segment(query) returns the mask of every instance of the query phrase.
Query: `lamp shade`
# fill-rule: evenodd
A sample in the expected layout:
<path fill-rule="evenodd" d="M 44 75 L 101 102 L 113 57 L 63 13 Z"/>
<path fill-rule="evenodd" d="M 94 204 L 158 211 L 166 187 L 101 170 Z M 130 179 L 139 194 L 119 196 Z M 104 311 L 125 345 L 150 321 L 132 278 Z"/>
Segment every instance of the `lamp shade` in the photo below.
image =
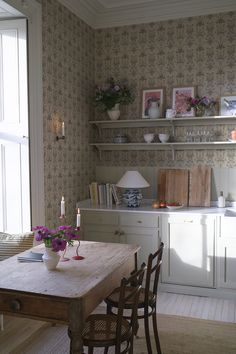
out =
<path fill-rule="evenodd" d="M 142 176 L 138 171 L 126 171 L 125 173 L 116 185 L 117 187 L 131 189 L 135 188 L 139 189 L 140 188 L 145 188 L 150 186 L 150 185 Z"/>

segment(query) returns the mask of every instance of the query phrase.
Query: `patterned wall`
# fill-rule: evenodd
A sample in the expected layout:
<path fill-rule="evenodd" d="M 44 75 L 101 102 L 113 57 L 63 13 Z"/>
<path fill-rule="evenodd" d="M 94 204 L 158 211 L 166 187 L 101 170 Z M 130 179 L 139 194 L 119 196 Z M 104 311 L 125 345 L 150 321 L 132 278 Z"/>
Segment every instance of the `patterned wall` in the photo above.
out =
<path fill-rule="evenodd" d="M 171 106 L 173 87 L 188 86 L 195 86 L 199 95 L 206 95 L 215 98 L 228 94 L 236 93 L 236 12 L 228 13 L 146 24 L 107 29 L 100 29 L 96 31 L 95 76 L 96 83 L 102 83 L 107 80 L 108 74 L 116 78 L 126 78 L 136 93 L 136 101 L 128 107 L 124 106 L 121 119 L 134 119 L 141 118 L 141 91 L 145 88 L 164 88 L 166 93 L 166 108 Z M 97 165 L 112 166 L 161 166 L 180 167 L 189 166 L 196 163 L 203 163 L 213 166 L 236 166 L 236 152 L 228 150 L 223 151 L 193 151 L 177 152 L 175 160 L 173 162 L 171 152 L 104 152 L 101 160 L 97 160 Z M 191 129 L 193 134 L 203 131 L 209 131 L 212 139 L 217 140 L 227 139 L 234 126 L 216 126 L 184 128 L 177 128 L 175 139 L 179 141 L 185 141 L 187 130 Z M 150 132 L 158 133 L 163 132 L 168 132 L 168 129 L 159 128 L 157 129 L 135 129 L 119 130 L 119 132 L 127 134 L 132 142 L 143 142 L 143 133 Z M 111 141 L 117 131 L 105 130 L 99 140 Z M 104 119 L 105 117 L 96 112 L 96 119 Z"/>
<path fill-rule="evenodd" d="M 133 119 L 141 117 L 140 93 L 143 88 L 164 87 L 166 91 L 166 106 L 170 106 L 172 87 L 187 85 L 197 86 L 200 95 L 206 94 L 216 98 L 227 93 L 236 93 L 236 13 L 231 13 L 156 23 L 98 30 L 95 31 L 55 0 L 42 0 L 43 22 L 43 80 L 45 179 L 46 223 L 49 227 L 58 224 L 57 216 L 60 212 L 60 199 L 64 194 L 66 202 L 67 223 L 75 223 L 75 203 L 88 197 L 88 183 L 92 181 L 96 164 L 106 166 L 161 166 L 182 167 L 197 163 L 204 163 L 216 166 L 236 166 L 236 155 L 234 151 L 178 152 L 173 162 L 171 152 L 107 152 L 102 155 L 102 160 L 97 159 L 95 164 L 96 153 L 89 149 L 89 119 L 94 119 L 94 113 L 91 101 L 94 85 L 94 77 L 96 83 L 102 83 L 111 75 L 117 78 L 127 78 L 136 93 L 136 99 L 133 104 L 122 109 L 122 119 Z M 65 122 L 66 140 L 55 141 L 57 123 Z M 227 137 L 232 127 L 209 127 L 209 130 L 219 137 Z M 148 130 L 128 130 L 124 131 L 130 136 L 131 141 L 142 141 L 142 134 Z M 183 140 L 186 134 L 185 128 L 177 128 L 178 139 Z M 103 138 L 107 141 L 111 140 L 115 132 L 105 130 Z M 101 116 L 96 112 L 96 119 L 105 119 Z"/>
<path fill-rule="evenodd" d="M 93 177 L 94 170 L 93 154 L 89 147 L 89 130 L 88 121 L 91 116 L 91 105 L 90 98 L 93 92 L 94 86 L 94 30 L 87 25 L 55 0 L 42 0 L 43 24 L 43 97 L 44 131 L 45 173 L 45 194 L 46 216 L 46 225 L 55 225 L 60 221 L 56 218 L 60 215 L 60 204 L 61 196 L 64 195 L 66 204 L 66 223 L 75 223 L 76 212 L 75 207 L 77 201 L 88 197 L 88 184 Z M 59 127 L 59 134 L 62 120 L 65 122 L 65 140 L 56 141 L 56 131 Z"/>

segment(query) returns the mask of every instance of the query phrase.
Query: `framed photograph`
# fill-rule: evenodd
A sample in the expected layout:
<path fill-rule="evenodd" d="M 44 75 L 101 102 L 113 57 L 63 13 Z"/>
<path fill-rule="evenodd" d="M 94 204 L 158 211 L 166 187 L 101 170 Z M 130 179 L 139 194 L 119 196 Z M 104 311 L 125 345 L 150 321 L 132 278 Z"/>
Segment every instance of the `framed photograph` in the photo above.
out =
<path fill-rule="evenodd" d="M 195 95 L 195 87 L 181 87 L 177 88 L 173 88 L 172 108 L 174 109 L 176 113 L 176 117 L 190 117 L 195 115 L 194 109 L 192 107 L 189 111 L 188 108 L 189 106 L 187 100 L 190 97 L 194 97 Z"/>
<path fill-rule="evenodd" d="M 142 118 L 149 118 L 148 114 L 148 110 L 150 107 L 150 103 L 152 100 L 156 100 L 158 102 L 158 106 L 160 111 L 160 117 L 164 116 L 163 115 L 163 107 L 164 93 L 164 89 L 162 88 L 155 88 L 153 89 L 144 89 L 142 92 Z"/>
<path fill-rule="evenodd" d="M 236 95 L 234 96 L 224 96 L 220 98 L 220 115 L 223 116 L 236 116 Z"/>

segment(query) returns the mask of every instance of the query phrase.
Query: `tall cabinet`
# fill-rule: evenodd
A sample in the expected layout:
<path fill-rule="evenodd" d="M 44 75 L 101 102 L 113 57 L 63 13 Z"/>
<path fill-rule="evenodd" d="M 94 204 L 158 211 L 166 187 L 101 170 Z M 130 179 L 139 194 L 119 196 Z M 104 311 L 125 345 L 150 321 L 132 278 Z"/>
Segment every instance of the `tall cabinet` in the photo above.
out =
<path fill-rule="evenodd" d="M 218 253 L 219 269 L 219 286 L 223 288 L 230 289 L 236 289 L 236 217 L 226 217 L 222 216 L 220 220 L 219 231 Z"/>
<path fill-rule="evenodd" d="M 214 288 L 215 284 L 215 218 L 210 216 L 202 215 L 192 215 L 186 214 L 176 215 L 175 214 L 162 216 L 162 239 L 165 245 L 163 257 L 162 278 L 162 282 L 171 284 L 175 284 Z"/>

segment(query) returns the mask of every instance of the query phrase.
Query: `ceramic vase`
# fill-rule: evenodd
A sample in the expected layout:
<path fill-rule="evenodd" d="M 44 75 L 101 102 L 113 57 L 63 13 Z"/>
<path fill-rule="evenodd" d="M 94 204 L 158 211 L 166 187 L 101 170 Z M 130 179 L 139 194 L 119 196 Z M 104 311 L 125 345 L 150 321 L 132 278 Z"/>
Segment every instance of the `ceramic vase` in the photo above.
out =
<path fill-rule="evenodd" d="M 159 103 L 155 101 L 151 101 L 150 104 L 150 108 L 148 110 L 148 117 L 151 119 L 155 119 L 160 117 L 160 110 L 158 104 Z"/>
<path fill-rule="evenodd" d="M 42 258 L 45 265 L 48 270 L 52 270 L 56 269 L 58 263 L 60 259 L 60 254 L 59 256 L 58 252 L 54 252 L 51 248 L 45 247 L 45 250 L 43 255 Z"/>
<path fill-rule="evenodd" d="M 110 110 L 107 110 L 108 115 L 111 120 L 115 120 L 119 119 L 120 115 L 119 103 L 116 103 L 114 107 Z"/>

